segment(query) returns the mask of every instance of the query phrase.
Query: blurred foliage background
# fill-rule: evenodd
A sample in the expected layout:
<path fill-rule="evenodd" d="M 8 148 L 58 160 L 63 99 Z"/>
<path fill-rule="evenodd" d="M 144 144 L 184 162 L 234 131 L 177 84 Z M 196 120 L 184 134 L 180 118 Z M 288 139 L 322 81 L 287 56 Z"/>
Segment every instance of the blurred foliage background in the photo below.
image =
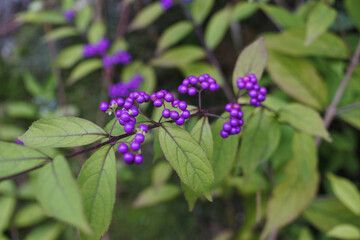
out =
<path fill-rule="evenodd" d="M 192 25 L 170 33 L 173 39 L 162 40 L 164 32 L 187 17 L 178 3 L 164 12 L 157 1 L 143 0 L 80 0 L 76 1 L 42 0 L 5 0 L 0 2 L 0 140 L 13 141 L 25 132 L 32 122 L 40 118 L 69 115 L 85 118 L 104 126 L 111 119 L 98 111 L 99 101 L 108 100 L 107 87 L 113 83 L 129 80 L 133 73 L 139 71 L 145 77 L 141 89 L 151 92 L 156 89 L 165 89 L 175 91 L 185 76 L 210 71 L 219 77 L 218 69 L 212 66 Z M 260 36 L 265 36 L 265 44 L 269 53 L 269 63 L 260 84 L 270 89 L 271 95 L 267 102 L 268 106 L 277 109 L 288 103 L 300 102 L 316 110 L 323 116 L 341 82 L 359 41 L 360 19 L 360 1 L 324 0 L 313 1 L 295 0 L 254 1 L 222 0 L 195 0 L 184 5 L 193 12 L 198 25 L 205 33 L 205 41 L 219 62 L 226 79 L 230 85 L 234 67 L 240 51 Z M 180 183 L 160 152 L 153 148 L 153 141 L 148 141 L 143 151 L 148 160 L 140 166 L 128 167 L 119 160 L 116 202 L 111 227 L 104 239 L 212 239 L 216 240 L 239 239 L 258 239 L 265 224 L 266 207 L 274 188 L 284 177 L 284 169 L 291 156 L 293 129 L 285 125 L 280 125 L 281 139 L 275 151 L 269 159 L 260 162 L 260 167 L 247 183 L 241 175 L 240 165 L 236 165 L 224 180 L 214 190 L 214 202 L 199 199 L 191 213 L 179 188 L 172 188 Z M 289 224 L 270 235 L 268 239 L 298 239 L 302 240 L 319 239 L 360 239 L 359 223 L 360 206 L 349 209 L 345 195 L 334 193 L 334 187 L 339 180 L 328 172 L 351 181 L 352 190 L 360 187 L 359 133 L 360 125 L 360 69 L 357 64 L 338 107 L 337 115 L 329 130 L 333 142 L 322 142 L 318 152 L 318 170 L 321 177 L 316 197 L 305 209 L 286 220 Z M 31 183 L 31 177 L 21 176 L 13 181 L 0 182 L 0 239 L 77 239 L 74 229 L 49 218 L 34 201 L 35 195 Z M 113 48 L 126 50 L 132 54 L 133 63 L 126 66 L 117 66 L 110 71 L 101 67 L 101 59 L 91 60 L 82 59 L 82 46 L 89 41 L 97 42 L 103 36 L 111 40 Z M 227 102 L 224 93 L 205 96 L 205 105 L 210 106 Z M 76 160 L 69 161 L 76 176 L 87 156 L 83 155 Z M 63 17 L 66 4 L 76 11 L 75 20 L 66 21 Z M 351 226 L 332 235 L 328 232 L 339 225 Z M 357 203 L 358 192 L 352 191 L 350 206 Z M 166 186 L 162 192 L 146 193 L 146 189 L 150 190 Z M 193 9 L 196 3 L 210 8 Z M 72 51 L 63 52 L 73 46 L 81 46 Z M 193 99 L 184 97 L 191 103 L 196 104 Z M 174 49 L 178 51 L 167 56 Z M 298 206 L 293 206 L 295 214 Z"/>

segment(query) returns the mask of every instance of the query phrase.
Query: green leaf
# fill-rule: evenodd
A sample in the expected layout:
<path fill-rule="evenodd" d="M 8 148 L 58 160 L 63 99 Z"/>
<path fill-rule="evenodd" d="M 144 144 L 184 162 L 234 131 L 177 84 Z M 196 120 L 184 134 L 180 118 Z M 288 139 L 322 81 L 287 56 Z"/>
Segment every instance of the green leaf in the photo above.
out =
<path fill-rule="evenodd" d="M 210 189 L 214 181 L 214 175 L 212 167 L 204 151 L 201 147 L 191 135 L 183 129 L 170 123 L 163 123 L 159 131 L 159 136 L 160 144 L 166 158 L 170 163 L 182 181 L 194 191 L 206 195 L 208 199 L 211 199 L 210 193 Z"/>
<path fill-rule="evenodd" d="M 213 156 L 214 145 L 213 138 L 209 122 L 207 117 L 202 117 L 196 124 L 192 129 L 190 134 L 191 134 L 194 139 L 199 143 L 202 148 L 206 153 L 208 157 L 208 159 L 212 160 Z"/>
<path fill-rule="evenodd" d="M 190 33 L 193 28 L 193 25 L 188 21 L 180 21 L 167 28 L 161 36 L 160 36 L 157 47 L 157 52 L 161 52 L 166 49 L 178 43 L 179 42 Z"/>
<path fill-rule="evenodd" d="M 56 117 L 58 118 L 42 119 L 36 121 L 32 124 L 27 132 L 19 138 L 26 146 L 39 148 L 44 147 L 69 147 L 80 146 L 92 143 L 102 138 L 107 136 L 106 132 L 101 128 L 93 123 L 87 120 L 75 117 Z"/>
<path fill-rule="evenodd" d="M 204 21 L 209 14 L 215 2 L 214 0 L 196 0 L 192 3 L 191 8 L 191 14 L 193 17 L 195 22 L 200 24 L 201 23 Z"/>
<path fill-rule="evenodd" d="M 232 21 L 240 21 L 245 19 L 249 17 L 255 12 L 258 10 L 258 4 L 253 3 L 249 2 L 238 2 L 240 3 L 236 3 L 236 4 L 233 8 L 232 17 Z"/>
<path fill-rule="evenodd" d="M 12 141 L 19 136 L 24 133 L 24 130 L 21 128 L 17 126 L 9 124 L 0 124 L 0 141 Z"/>
<path fill-rule="evenodd" d="M 37 114 L 37 108 L 34 104 L 27 102 L 22 102 L 18 101 L 20 102 L 10 102 L 6 105 L 5 110 L 8 116 L 15 118 L 19 118 L 32 119 L 36 118 Z"/>
<path fill-rule="evenodd" d="M 25 240 L 54 240 L 58 239 L 59 236 L 63 229 L 63 227 L 61 224 L 57 223 L 48 223 L 38 226 L 31 231 L 25 238 Z"/>
<path fill-rule="evenodd" d="M 15 218 L 14 220 L 17 227 L 26 227 L 34 225 L 46 219 L 46 216 L 40 205 L 37 203 L 33 203 L 27 205 L 23 207 L 16 213 Z"/>
<path fill-rule="evenodd" d="M 26 72 L 23 74 L 23 78 L 26 90 L 33 96 L 37 96 L 41 95 L 42 91 L 42 87 L 41 86 L 38 82 L 30 72 Z"/>
<path fill-rule="evenodd" d="M 90 233 L 91 230 L 84 214 L 80 192 L 69 166 L 65 159 L 59 154 L 55 159 L 40 170 L 37 180 L 37 197 L 44 210 L 50 215 L 57 219 L 65 222 L 79 228 L 86 233 Z"/>
<path fill-rule="evenodd" d="M 77 29 L 81 32 L 83 32 L 85 31 L 93 16 L 93 10 L 91 6 L 86 6 L 77 13 L 75 19 L 75 25 Z"/>
<path fill-rule="evenodd" d="M 150 63 L 155 66 L 168 67 L 168 68 L 173 67 L 179 67 L 184 66 L 193 62 L 197 60 L 201 59 L 205 57 L 205 51 L 200 47 L 192 45 L 183 45 L 169 50 L 165 52 L 160 56 L 154 59 L 152 59 Z"/>
<path fill-rule="evenodd" d="M 282 181 L 276 186 L 268 203 L 266 212 L 267 220 L 266 224 L 260 239 L 264 239 L 270 232 L 287 224 L 297 218 L 298 216 L 312 200 L 316 193 L 319 180 L 318 172 L 316 168 L 317 162 L 317 154 L 313 138 L 308 135 L 301 133 L 295 133 L 293 141 L 293 157 L 292 159 L 285 168 L 285 175 Z"/>
<path fill-rule="evenodd" d="M 210 49 L 215 49 L 221 41 L 225 35 L 230 25 L 232 13 L 232 8 L 228 7 L 226 7 L 218 11 L 213 15 L 208 24 L 205 31 L 205 41 L 207 45 Z"/>
<path fill-rule="evenodd" d="M 154 136 L 154 142 L 153 146 L 154 150 L 153 163 L 157 160 L 163 156 L 163 152 L 162 152 L 160 144 L 158 134 L 159 136 L 159 129 L 155 129 L 153 130 Z"/>
<path fill-rule="evenodd" d="M 360 32 L 360 16 L 359 14 L 360 10 L 360 6 L 358 0 L 345 0 L 345 6 L 348 13 L 350 17 L 353 21 Z"/>
<path fill-rule="evenodd" d="M 255 74 L 258 79 L 261 79 L 262 74 L 267 64 L 268 54 L 264 44 L 264 38 L 260 37 L 255 41 L 244 49 L 242 51 L 238 57 L 233 73 L 232 80 L 233 78 L 233 84 L 234 92 L 237 93 L 238 89 L 236 80 L 240 77 L 243 77 L 251 73 Z"/>
<path fill-rule="evenodd" d="M 212 164 L 214 169 L 215 179 L 215 183 L 218 183 L 223 180 L 225 176 L 229 173 L 232 168 L 234 164 L 235 158 L 238 151 L 239 135 L 232 135 L 225 139 L 220 136 L 220 132 L 222 128 L 225 121 L 223 119 L 219 119 L 211 126 L 214 144 L 214 151 L 213 155 Z M 224 116 L 228 116 L 227 113 L 221 115 Z"/>
<path fill-rule="evenodd" d="M 170 184 L 166 184 L 159 187 L 160 188 L 149 187 L 142 191 L 137 197 L 134 203 L 133 202 L 133 206 L 137 208 L 144 207 L 152 206 L 157 204 L 163 202 L 170 200 L 178 196 L 180 193 L 178 186 Z"/>
<path fill-rule="evenodd" d="M 279 52 L 297 57 L 304 56 L 318 56 L 344 59 L 348 58 L 348 52 L 346 46 L 344 42 L 341 38 L 334 34 L 327 32 L 321 35 L 308 46 L 305 45 L 306 33 L 304 28 L 297 29 L 293 29 L 284 31 L 279 34 L 265 34 L 265 44 L 268 50 L 269 49 L 275 50 Z"/>
<path fill-rule="evenodd" d="M 358 217 L 345 207 L 341 202 L 336 199 L 331 197 L 332 198 L 325 198 L 315 199 L 306 209 L 303 213 L 303 217 L 319 230 L 323 232 L 327 232 L 336 226 L 340 224 L 349 224 L 358 225 Z"/>
<path fill-rule="evenodd" d="M 314 240 L 313 236 L 312 236 L 311 232 L 307 227 L 303 227 L 300 232 L 299 237 L 298 239 L 301 240 Z"/>
<path fill-rule="evenodd" d="M 181 183 L 181 187 L 186 200 L 188 203 L 188 210 L 191 211 L 194 209 L 195 205 L 195 204 L 197 200 L 201 195 L 201 194 L 195 192 L 185 184 L 182 181 Z"/>
<path fill-rule="evenodd" d="M 83 44 L 79 44 L 77 45 L 73 45 L 62 50 L 59 54 L 56 60 L 57 67 L 58 66 L 62 68 L 69 68 L 71 67 L 77 62 L 83 58 L 83 49 L 84 45 Z"/>
<path fill-rule="evenodd" d="M 40 12 L 27 12 L 21 13 L 17 15 L 17 20 L 22 22 L 40 24 L 46 23 L 49 24 L 62 24 L 66 23 L 66 21 L 64 17 L 63 17 L 61 13 L 54 11 L 44 11 Z"/>
<path fill-rule="evenodd" d="M 229 178 L 227 183 L 231 186 L 232 186 L 236 187 L 239 192 L 243 195 L 251 195 L 255 194 L 259 191 L 265 191 L 267 187 L 267 183 L 264 177 L 255 171 L 253 174 L 249 175 L 247 179 L 244 178 L 246 177 L 233 177 Z"/>
<path fill-rule="evenodd" d="M 360 230 L 359 228 L 352 225 L 346 224 L 342 224 L 336 226 L 328 232 L 327 233 L 328 236 L 331 237 L 342 239 L 360 239 Z"/>
<path fill-rule="evenodd" d="M 300 101 L 317 109 L 322 109 L 327 103 L 328 95 L 326 86 L 324 81 L 318 73 L 315 67 L 308 60 L 294 57 L 286 56 L 270 50 L 269 62 L 267 69 L 273 81 L 283 90 L 292 97 Z"/>
<path fill-rule="evenodd" d="M 62 0 L 62 5 L 61 3 L 62 7 L 62 10 L 69 10 L 73 8 L 74 4 L 74 0 Z"/>
<path fill-rule="evenodd" d="M 115 201 L 116 189 L 116 164 L 115 153 L 112 146 L 105 146 L 98 150 L 86 161 L 81 170 L 79 176 L 78 181 L 85 209 L 85 214 L 93 231 L 92 235 L 86 236 L 82 235 L 82 239 L 100 239 L 108 229 L 111 222 L 113 209 Z"/>
<path fill-rule="evenodd" d="M 321 35 L 326 32 L 326 31 L 331 25 L 334 21 L 337 15 L 336 11 L 324 3 L 318 3 L 311 11 L 307 20 L 306 27 L 306 38 L 305 45 L 310 45 L 315 39 Z"/>
<path fill-rule="evenodd" d="M 43 41 L 48 42 L 65 38 L 78 35 L 76 30 L 74 27 L 66 26 L 67 27 L 63 27 L 57 28 L 49 32 L 43 37 Z"/>
<path fill-rule="evenodd" d="M 355 109 L 341 113 L 340 112 L 339 117 L 345 121 L 358 129 L 360 129 L 360 108 L 357 108 Z"/>
<path fill-rule="evenodd" d="M 106 31 L 106 27 L 103 22 L 102 20 L 97 20 L 99 21 L 94 22 L 89 28 L 87 35 L 88 41 L 93 44 L 98 42 L 99 40 L 105 36 Z"/>
<path fill-rule="evenodd" d="M 290 12 L 284 8 L 273 5 L 261 5 L 261 9 L 279 26 L 285 29 L 300 27 L 304 25 L 305 24 L 303 20 Z"/>
<path fill-rule="evenodd" d="M 140 74 L 143 78 L 144 79 L 138 91 L 152 92 L 155 90 L 156 84 L 157 78 L 156 80 L 156 75 L 155 71 L 152 67 L 148 66 L 143 63 L 139 61 L 133 61 L 132 63 L 127 65 L 123 70 L 122 73 L 122 77 L 123 81 L 128 81 L 133 77 L 138 74 Z"/>
<path fill-rule="evenodd" d="M 162 161 L 163 162 L 160 162 L 153 168 L 151 176 L 152 180 L 152 184 L 154 187 L 156 189 L 163 185 L 170 178 L 172 173 L 172 169 L 170 165 L 166 162 Z"/>
<path fill-rule="evenodd" d="M 211 65 L 209 63 L 203 62 L 193 62 L 189 64 L 181 67 L 181 70 L 185 78 L 191 75 L 196 76 L 197 76 L 208 73 L 206 74 L 208 74 L 217 81 L 217 83 L 221 85 L 223 84 L 222 79 L 219 72 Z"/>
<path fill-rule="evenodd" d="M 339 177 L 334 175 L 335 174 L 328 173 L 327 176 L 330 181 L 333 190 L 337 198 L 349 209 L 354 213 L 359 216 L 360 216 L 360 194 L 355 184 L 354 184 L 350 181 L 348 179 Z"/>
<path fill-rule="evenodd" d="M 279 112 L 279 121 L 283 121 L 289 124 L 298 130 L 311 135 L 321 137 L 328 141 L 331 140 L 330 136 L 324 125 L 319 113 L 312 109 L 297 103 L 292 103 L 294 104 L 289 104 L 282 108 Z"/>
<path fill-rule="evenodd" d="M 32 149 L 13 143 L 0 142 L 0 162 L 1 166 L 0 171 L 0 178 L 14 175 L 31 169 L 39 166 L 43 165 L 49 161 L 49 159 L 47 156 L 36 150 Z"/>
<path fill-rule="evenodd" d="M 281 134 L 279 125 L 276 120 L 263 112 L 259 112 L 253 115 L 253 116 L 247 124 L 242 136 L 242 142 L 240 147 L 239 156 L 239 160 L 241 164 L 245 177 L 248 178 L 255 171 L 258 166 L 260 162 L 268 160 L 276 149 L 279 143 Z"/>
<path fill-rule="evenodd" d="M 70 85 L 74 84 L 76 82 L 82 78 L 95 71 L 96 70 L 100 69 L 102 66 L 102 61 L 99 59 L 90 59 L 82 61 L 80 64 L 79 64 L 73 69 L 67 82 Z"/>
<path fill-rule="evenodd" d="M 0 213 L 1 211 L 0 218 L 0 232 L 3 232 L 3 230 L 7 229 L 10 223 L 11 218 L 15 209 L 16 202 L 16 198 L 14 196 L 8 195 L 4 195 L 0 196 Z"/>
<path fill-rule="evenodd" d="M 147 27 L 155 21 L 164 11 L 160 3 L 158 2 L 154 2 L 143 9 L 137 14 L 134 20 L 130 23 L 129 28 L 131 30 L 137 30 L 142 29 Z"/>

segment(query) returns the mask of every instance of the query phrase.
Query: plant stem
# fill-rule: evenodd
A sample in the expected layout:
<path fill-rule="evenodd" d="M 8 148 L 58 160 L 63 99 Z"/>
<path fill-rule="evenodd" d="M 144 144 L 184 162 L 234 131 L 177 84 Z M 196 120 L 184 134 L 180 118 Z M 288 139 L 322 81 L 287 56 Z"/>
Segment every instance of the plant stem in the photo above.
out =
<path fill-rule="evenodd" d="M 360 102 L 355 102 L 355 103 L 347 105 L 343 107 L 337 109 L 337 113 L 336 114 L 338 115 L 352 110 L 360 107 Z"/>
<path fill-rule="evenodd" d="M 337 111 L 336 109 L 340 101 L 349 81 L 359 61 L 360 53 L 360 41 L 359 39 L 356 50 L 354 54 L 351 59 L 345 75 L 340 84 L 336 92 L 330 105 L 325 112 L 324 121 L 325 128 L 328 129 L 328 128 L 336 115 Z M 315 143 L 317 147 L 319 147 L 322 141 L 322 139 L 318 137 Z"/>
<path fill-rule="evenodd" d="M 220 76 L 223 84 L 223 89 L 226 96 L 229 101 L 230 101 L 234 100 L 234 96 L 227 82 L 224 74 L 220 66 L 220 64 L 216 58 L 213 52 L 207 45 L 205 41 L 205 38 L 202 30 L 198 23 L 196 23 L 189 10 L 186 6 L 183 1 L 179 1 L 180 6 L 183 8 L 185 14 L 194 27 L 195 32 L 200 42 L 206 53 L 208 59 L 214 68 L 216 69 Z"/>

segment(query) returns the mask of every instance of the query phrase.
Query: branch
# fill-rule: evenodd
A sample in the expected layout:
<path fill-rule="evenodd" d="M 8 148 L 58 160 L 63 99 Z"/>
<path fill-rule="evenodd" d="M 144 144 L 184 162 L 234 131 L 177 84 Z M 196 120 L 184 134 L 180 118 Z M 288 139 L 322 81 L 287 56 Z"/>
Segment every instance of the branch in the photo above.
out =
<path fill-rule="evenodd" d="M 337 109 L 337 113 L 336 114 L 338 115 L 352 110 L 360 107 L 360 102 L 357 102 L 350 104 L 343 107 Z"/>
<path fill-rule="evenodd" d="M 188 19 L 192 24 L 194 27 L 195 32 L 197 36 L 200 41 L 202 46 L 205 50 L 208 59 L 212 65 L 219 73 L 223 83 L 223 89 L 226 96 L 229 101 L 234 101 L 234 96 L 228 84 L 227 84 L 225 76 L 221 68 L 219 63 L 214 54 L 212 50 L 207 46 L 203 32 L 200 26 L 196 23 L 191 14 L 189 10 L 186 6 L 183 1 L 179 1 L 180 6 L 182 7 Z"/>
<path fill-rule="evenodd" d="M 340 85 L 337 90 L 330 105 L 325 112 L 324 121 L 325 128 L 328 128 L 336 115 L 337 111 L 336 109 L 340 101 L 349 81 L 359 61 L 360 53 L 360 41 L 359 39 L 355 53 L 352 57 L 351 59 L 345 75 L 340 84 Z M 319 147 L 322 141 L 322 139 L 318 137 L 316 140 L 316 146 Z"/>

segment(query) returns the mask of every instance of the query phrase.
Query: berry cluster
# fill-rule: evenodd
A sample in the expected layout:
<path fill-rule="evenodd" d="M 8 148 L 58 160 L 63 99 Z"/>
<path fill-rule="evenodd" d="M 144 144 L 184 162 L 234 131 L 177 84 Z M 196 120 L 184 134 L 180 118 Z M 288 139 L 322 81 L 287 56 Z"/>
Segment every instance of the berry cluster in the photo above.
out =
<path fill-rule="evenodd" d="M 220 89 L 220 87 L 216 82 L 216 80 L 210 77 L 208 73 L 203 75 L 198 76 L 200 77 L 190 76 L 182 81 L 182 84 L 178 87 L 178 91 L 183 94 L 188 94 L 191 96 L 195 95 L 199 91 L 196 87 L 197 85 L 200 89 L 204 90 L 208 89 L 211 91 L 216 91 Z"/>
<path fill-rule="evenodd" d="M 86 58 L 92 57 L 96 55 L 101 55 L 105 54 L 107 50 L 110 46 L 110 42 L 108 39 L 104 38 L 94 44 L 86 44 L 83 49 L 83 56 Z"/>
<path fill-rule="evenodd" d="M 164 106 L 164 110 L 162 112 L 162 117 L 167 118 L 165 119 L 170 118 L 175 121 L 176 124 L 180 126 L 184 124 L 186 119 L 190 118 L 190 113 L 187 109 L 188 104 L 184 101 L 180 101 L 179 99 L 175 99 L 174 95 L 171 93 L 169 93 L 165 90 L 161 90 L 157 92 L 152 94 L 151 93 L 150 99 L 152 100 L 155 107 L 159 107 Z M 177 108 L 181 110 L 183 112 L 179 113 L 179 112 L 175 110 L 171 111 L 171 110 L 166 108 L 164 102 L 165 101 L 171 103 L 173 108 Z"/>
<path fill-rule="evenodd" d="M 173 0 L 160 0 L 160 2 L 164 10 L 167 10 L 173 6 Z M 193 0 L 191 0 L 183 0 L 183 2 L 189 2 Z"/>
<path fill-rule="evenodd" d="M 125 65 L 129 64 L 131 61 L 131 56 L 127 51 L 121 50 L 117 52 L 116 52 L 112 55 L 105 55 L 103 58 L 103 66 L 108 69 L 112 67 L 114 65 L 120 64 Z"/>
<path fill-rule="evenodd" d="M 265 87 L 261 87 L 257 84 L 258 80 L 254 74 L 248 74 L 250 75 L 240 78 L 237 79 L 237 85 L 239 89 L 246 89 L 249 91 L 248 94 L 251 99 L 250 104 L 258 108 L 261 104 L 261 102 L 265 101 L 267 91 Z"/>
<path fill-rule="evenodd" d="M 223 125 L 223 128 L 220 133 L 221 137 L 226 138 L 230 135 L 232 135 L 237 134 L 241 132 L 241 127 L 244 123 L 242 119 L 243 117 L 243 113 L 241 110 L 240 104 L 236 103 L 229 103 L 225 106 L 225 110 L 230 113 L 230 118 L 229 122 L 225 122 Z"/>
<path fill-rule="evenodd" d="M 138 74 L 133 77 L 127 82 L 119 82 L 110 86 L 109 89 L 109 96 L 112 98 L 123 97 L 127 97 L 133 91 L 137 90 L 140 86 L 143 80 L 143 79 L 142 75 Z"/>
<path fill-rule="evenodd" d="M 63 14 L 64 18 L 68 21 L 70 21 L 75 17 L 76 13 L 75 10 L 67 10 L 66 11 L 65 10 Z"/>
<path fill-rule="evenodd" d="M 144 124 L 140 124 L 138 127 L 137 132 L 138 132 L 134 137 L 133 141 L 129 143 L 122 142 L 118 147 L 118 152 L 122 154 L 123 154 L 123 159 L 125 163 L 130 165 L 131 164 L 135 163 L 136 164 L 141 164 L 143 161 L 143 157 L 140 152 L 141 146 L 141 145 L 145 140 L 145 135 L 148 131 L 148 127 Z"/>

